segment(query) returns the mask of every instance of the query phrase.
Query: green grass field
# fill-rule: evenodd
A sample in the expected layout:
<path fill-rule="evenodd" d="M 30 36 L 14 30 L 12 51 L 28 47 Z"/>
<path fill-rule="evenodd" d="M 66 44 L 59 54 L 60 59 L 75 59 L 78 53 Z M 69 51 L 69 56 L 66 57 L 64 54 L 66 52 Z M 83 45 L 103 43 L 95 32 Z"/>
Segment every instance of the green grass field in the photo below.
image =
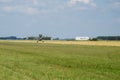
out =
<path fill-rule="evenodd" d="M 40 43 L 38 44 L 36 43 L 16 42 L 0 41 L 0 80 L 120 80 L 120 47 L 110 46 L 90 46 L 85 45 L 57 44 Z"/>

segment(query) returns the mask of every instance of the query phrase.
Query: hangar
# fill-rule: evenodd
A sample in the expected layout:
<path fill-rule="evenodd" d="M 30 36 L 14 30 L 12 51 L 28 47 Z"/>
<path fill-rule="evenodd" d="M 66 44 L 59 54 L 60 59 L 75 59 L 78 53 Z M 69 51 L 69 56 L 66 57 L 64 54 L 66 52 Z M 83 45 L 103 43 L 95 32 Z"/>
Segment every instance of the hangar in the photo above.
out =
<path fill-rule="evenodd" d="M 76 37 L 75 40 L 89 40 L 90 38 L 89 37 L 85 37 L 81 36 L 82 37 Z"/>

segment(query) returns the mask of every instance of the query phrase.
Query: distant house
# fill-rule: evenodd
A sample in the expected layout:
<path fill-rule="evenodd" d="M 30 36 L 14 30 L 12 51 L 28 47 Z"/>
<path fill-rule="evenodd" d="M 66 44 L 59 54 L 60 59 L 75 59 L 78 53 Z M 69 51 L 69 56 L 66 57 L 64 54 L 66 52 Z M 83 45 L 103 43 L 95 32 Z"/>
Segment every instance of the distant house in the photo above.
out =
<path fill-rule="evenodd" d="M 87 37 L 76 37 L 75 40 L 89 40 L 91 38 Z"/>

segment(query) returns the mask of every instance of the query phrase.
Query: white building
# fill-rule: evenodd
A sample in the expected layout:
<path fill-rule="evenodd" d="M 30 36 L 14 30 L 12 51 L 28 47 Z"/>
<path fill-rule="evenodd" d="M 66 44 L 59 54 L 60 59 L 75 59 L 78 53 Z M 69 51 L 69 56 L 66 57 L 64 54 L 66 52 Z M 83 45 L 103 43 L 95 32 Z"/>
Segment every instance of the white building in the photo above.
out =
<path fill-rule="evenodd" d="M 91 38 L 87 37 L 76 37 L 75 40 L 89 40 Z"/>

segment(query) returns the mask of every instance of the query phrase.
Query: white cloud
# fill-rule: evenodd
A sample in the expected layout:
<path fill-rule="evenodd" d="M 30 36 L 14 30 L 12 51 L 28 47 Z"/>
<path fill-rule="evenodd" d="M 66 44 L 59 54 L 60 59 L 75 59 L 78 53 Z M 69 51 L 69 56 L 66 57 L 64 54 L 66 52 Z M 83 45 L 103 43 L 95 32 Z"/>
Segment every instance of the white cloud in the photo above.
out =
<path fill-rule="evenodd" d="M 38 5 L 39 4 L 38 0 L 24 0 L 26 1 L 23 0 L 22 2 L 26 2 L 26 4 Z"/>
<path fill-rule="evenodd" d="M 92 1 L 94 0 L 70 0 L 69 3 L 69 4 L 74 5 L 78 3 L 82 3 L 88 5 L 90 5 L 94 7 L 97 5 Z"/>
<path fill-rule="evenodd" d="M 0 2 L 5 3 L 14 1 L 12 0 L 0 0 Z"/>
<path fill-rule="evenodd" d="M 15 12 L 22 13 L 23 15 L 23 13 L 31 15 L 38 14 L 39 12 L 40 11 L 35 8 L 26 6 L 6 6 L 2 8 L 5 12 L 9 12 L 14 13 Z"/>
<path fill-rule="evenodd" d="M 107 11 L 115 10 L 116 11 L 120 11 L 120 1 L 110 1 L 112 2 L 108 4 L 106 10 Z"/>
<path fill-rule="evenodd" d="M 67 4 L 67 1 L 58 1 L 60 0 L 52 1 L 52 2 L 48 0 L 47 2 L 47 0 L 43 1 L 39 0 L 0 0 L 0 2 L 11 2 L 9 3 L 4 3 L 1 7 L 3 11 L 4 9 L 4 12 L 19 13 L 32 15 L 39 14 L 45 14 L 56 13 L 64 10 L 68 10 L 70 8 L 70 9 L 85 10 L 89 8 L 93 8 L 93 5 L 95 8 L 96 4 L 92 1 L 94 0 L 69 0 L 69 1 Z M 68 5 L 68 3 L 72 6 L 70 7 Z M 78 2 L 78 6 L 77 4 Z M 79 4 L 80 2 L 80 6 Z"/>
<path fill-rule="evenodd" d="M 32 2 L 34 5 L 38 5 L 39 4 L 37 0 L 32 0 Z"/>
<path fill-rule="evenodd" d="M 72 9 L 83 11 L 84 10 L 89 10 L 97 7 L 96 6 L 96 5 L 94 1 L 92 0 L 69 0 L 68 2 L 68 6 Z"/>
<path fill-rule="evenodd" d="M 79 7 L 75 9 L 79 10 L 87 10 L 87 8 L 85 7 Z"/>
<path fill-rule="evenodd" d="M 15 10 L 15 7 L 11 6 L 6 6 L 2 8 L 4 9 L 3 10 L 7 12 L 11 12 Z"/>
<path fill-rule="evenodd" d="M 32 15 L 36 14 L 40 13 L 38 12 L 40 11 L 35 8 L 29 7 L 27 7 L 23 9 L 22 8 L 21 12 Z"/>
<path fill-rule="evenodd" d="M 50 5 L 47 3 L 43 1 L 35 0 L 17 0 L 19 1 L 15 0 L 0 0 L 0 3 L 5 3 L 1 5 L 3 6 L 0 7 L 0 10 L 4 11 L 6 13 L 19 13 L 31 15 L 39 14 L 50 11 L 54 11 L 50 9 L 52 9 L 52 8 L 48 6 L 52 6 L 54 9 L 56 7 L 53 7 L 55 5 Z"/>
<path fill-rule="evenodd" d="M 118 8 L 119 7 L 120 9 L 120 2 L 115 2 L 114 1 L 113 6 Z"/>
<path fill-rule="evenodd" d="M 4 16 L 4 14 L 0 14 L 0 18 L 2 16 Z"/>
<path fill-rule="evenodd" d="M 94 7 L 96 7 L 96 4 L 94 3 L 89 4 Z"/>
<path fill-rule="evenodd" d="M 118 18 L 113 21 L 120 24 L 120 18 Z"/>
<path fill-rule="evenodd" d="M 70 0 L 71 5 L 72 4 L 76 4 L 77 2 L 81 2 L 85 4 L 89 4 L 90 2 L 90 0 Z"/>

